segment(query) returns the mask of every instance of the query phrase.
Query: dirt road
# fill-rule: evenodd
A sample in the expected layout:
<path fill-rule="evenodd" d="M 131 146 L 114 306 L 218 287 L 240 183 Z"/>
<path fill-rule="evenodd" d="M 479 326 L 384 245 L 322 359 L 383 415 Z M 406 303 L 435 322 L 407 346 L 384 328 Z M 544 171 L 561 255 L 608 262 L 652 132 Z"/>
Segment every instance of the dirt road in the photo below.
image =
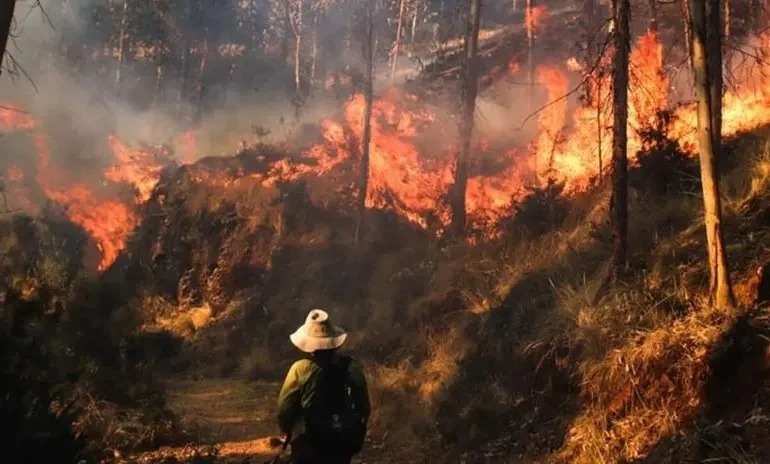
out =
<path fill-rule="evenodd" d="M 269 462 L 278 452 L 280 447 L 277 441 L 279 435 L 275 421 L 275 408 L 277 395 L 280 388 L 279 383 L 263 382 L 247 382 L 235 379 L 208 379 L 204 380 L 177 380 L 168 383 L 168 395 L 169 407 L 177 414 L 184 429 L 194 437 L 196 442 L 204 446 L 188 447 L 167 447 L 154 451 L 132 456 L 134 461 L 152 463 L 161 462 L 165 459 L 169 462 L 188 460 L 196 454 L 216 449 L 216 463 L 243 463 L 260 464 Z M 384 461 L 371 455 L 376 450 L 370 450 L 366 455 L 353 461 L 358 464 Z"/>

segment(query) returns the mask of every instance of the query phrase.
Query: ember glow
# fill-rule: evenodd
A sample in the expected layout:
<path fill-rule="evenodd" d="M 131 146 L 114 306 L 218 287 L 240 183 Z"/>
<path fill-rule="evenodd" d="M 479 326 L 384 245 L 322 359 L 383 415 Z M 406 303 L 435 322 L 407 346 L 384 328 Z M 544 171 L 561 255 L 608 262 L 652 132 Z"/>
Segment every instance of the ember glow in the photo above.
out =
<path fill-rule="evenodd" d="M 542 22 L 547 13 L 547 7 L 544 5 L 538 5 L 526 10 L 525 24 L 528 29 L 537 29 Z"/>
<path fill-rule="evenodd" d="M 6 179 L 11 182 L 20 182 L 24 180 L 24 171 L 18 166 L 15 165 L 8 168 L 7 172 Z"/>
<path fill-rule="evenodd" d="M 33 130 L 36 126 L 36 120 L 29 114 L 12 105 L 6 105 L 4 106 L 0 106 L 0 129 L 8 131 L 18 131 Z"/>

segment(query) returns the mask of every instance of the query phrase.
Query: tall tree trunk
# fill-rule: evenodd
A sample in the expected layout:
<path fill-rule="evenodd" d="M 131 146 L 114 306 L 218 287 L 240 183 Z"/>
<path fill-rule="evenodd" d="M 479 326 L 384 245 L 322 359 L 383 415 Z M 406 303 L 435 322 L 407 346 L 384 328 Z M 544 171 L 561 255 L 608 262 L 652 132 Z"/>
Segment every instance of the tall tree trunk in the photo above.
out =
<path fill-rule="evenodd" d="M 725 0 L 725 6 L 724 29 L 724 37 L 729 38 L 731 34 L 731 5 L 730 0 Z"/>
<path fill-rule="evenodd" d="M 413 1 L 414 5 L 412 18 L 411 25 L 410 38 L 409 49 L 410 57 L 414 52 L 414 48 L 416 33 L 416 29 L 418 21 L 419 15 L 420 6 L 417 1 Z"/>
<path fill-rule="evenodd" d="M 312 44 L 311 68 L 310 73 L 310 85 L 311 89 L 315 87 L 316 72 L 316 68 L 318 51 L 318 21 L 320 12 L 314 12 L 313 21 Z"/>
<path fill-rule="evenodd" d="M 613 129 L 613 199 L 612 203 L 613 245 L 613 261 L 616 275 L 627 265 L 628 200 L 627 195 L 628 184 L 627 173 L 627 129 L 629 58 L 630 48 L 629 17 L 630 9 L 629 0 L 614 0 L 613 4 L 615 29 L 615 35 L 614 39 L 615 51 L 613 77 L 613 108 L 614 112 Z"/>
<path fill-rule="evenodd" d="M 202 43 L 202 47 L 200 60 L 199 77 L 197 89 L 197 107 L 196 120 L 200 121 L 203 110 L 203 101 L 206 90 L 205 86 L 206 72 L 209 50 L 208 37 L 208 31 L 204 28 L 204 38 Z"/>
<path fill-rule="evenodd" d="M 719 147 L 716 143 L 714 123 L 715 119 L 712 113 L 716 107 L 711 103 L 713 87 L 710 82 L 710 74 L 714 68 L 709 64 L 711 50 L 717 50 L 721 53 L 721 48 L 708 44 L 706 0 L 691 0 L 691 29 L 693 34 L 692 51 L 693 72 L 695 76 L 695 88 L 698 104 L 698 141 L 700 156 L 701 177 L 704 202 L 704 219 L 706 230 L 710 273 L 709 300 L 712 305 L 721 309 L 729 309 L 735 307 L 735 299 L 732 289 L 722 227 L 721 202 L 719 188 L 719 172 L 716 161 L 719 154 Z M 711 40 L 715 40 L 716 34 L 712 34 Z M 720 27 L 717 31 L 722 32 Z"/>
<path fill-rule="evenodd" d="M 390 78 L 391 84 L 394 84 L 396 75 L 400 44 L 403 27 L 403 23 L 405 10 L 406 0 L 399 0 L 399 10 L 396 35 L 393 45 L 391 56 L 390 71 Z"/>
<path fill-rule="evenodd" d="M 5 55 L 13 21 L 16 0 L 6 0 L 1 2 L 0 7 L 0 75 L 2 72 L 2 63 Z"/>
<path fill-rule="evenodd" d="M 160 103 L 163 86 L 163 76 L 164 72 L 163 63 L 159 62 L 156 66 L 156 76 L 155 89 L 153 101 L 153 107 L 157 107 Z"/>
<path fill-rule="evenodd" d="M 529 98 L 528 102 L 529 106 L 529 112 L 534 111 L 534 101 L 533 97 L 534 93 L 534 54 L 533 50 L 534 44 L 534 32 L 535 22 L 534 13 L 534 4 L 536 0 L 526 0 L 525 10 L 525 23 L 527 39 L 527 81 L 530 86 L 529 93 L 528 91 Z"/>
<path fill-rule="evenodd" d="M 118 48 L 118 66 L 116 71 L 115 88 L 118 89 L 121 82 L 121 76 L 125 58 L 125 45 L 127 34 L 126 27 L 127 29 L 128 9 L 128 0 L 123 0 L 123 4 L 120 24 Z"/>
<path fill-rule="evenodd" d="M 478 90 L 476 60 L 482 3 L 481 0 L 470 0 L 470 7 L 466 20 L 466 26 L 464 42 L 464 77 L 462 85 L 461 117 L 459 131 L 461 148 L 456 162 L 455 181 L 451 198 L 452 216 L 452 232 L 457 236 L 464 235 L 467 221 L 466 208 L 466 196 L 468 169 L 468 164 L 471 152 L 471 145 L 474 122 L 475 104 Z"/>
<path fill-rule="evenodd" d="M 354 238 L 355 244 L 361 243 L 363 231 L 365 226 L 366 204 L 368 193 L 368 188 L 370 161 L 371 129 L 371 122 L 373 103 L 374 67 L 374 30 L 375 0 L 368 0 L 366 10 L 366 24 L 364 56 L 366 63 L 366 74 L 364 80 L 364 93 L 365 103 L 361 151 L 361 162 L 359 176 L 358 206 L 357 221 Z"/>
<path fill-rule="evenodd" d="M 657 0 L 648 0 L 649 10 L 650 17 L 649 30 L 656 33 L 658 32 L 658 23 L 657 4 Z"/>
<path fill-rule="evenodd" d="M 595 102 L 596 110 L 597 146 L 598 170 L 598 180 L 601 185 L 604 168 L 603 163 L 602 142 L 603 128 L 602 124 L 601 89 L 601 69 L 596 62 L 600 57 L 597 49 L 599 29 L 596 19 L 596 0 L 583 0 L 583 12 L 586 22 L 586 69 L 592 70 L 593 75 L 588 76 L 590 85 L 586 86 L 587 92 L 586 97 L 589 102 Z"/>
<path fill-rule="evenodd" d="M 290 37 L 294 34 L 293 31 L 291 15 L 291 0 L 283 0 L 284 16 L 283 35 L 281 45 L 281 56 L 283 64 L 287 63 L 289 56 Z"/>
<path fill-rule="evenodd" d="M 722 110 L 723 89 L 722 36 L 721 37 L 722 29 L 720 0 L 707 0 L 706 5 L 706 20 L 707 24 L 706 35 L 707 61 L 709 77 L 712 126 L 712 131 L 715 149 L 718 154 L 721 150 Z"/>
<path fill-rule="evenodd" d="M 693 57 L 692 48 L 692 23 L 690 1 L 692 0 L 681 0 L 680 4 L 684 20 L 684 30 L 685 46 L 689 68 L 692 69 L 692 55 Z"/>
<path fill-rule="evenodd" d="M 303 6 L 304 0 L 296 0 L 297 4 L 296 14 L 292 15 L 292 26 L 295 38 L 294 70 L 295 88 L 298 100 L 302 96 L 301 79 L 301 52 L 303 28 Z"/>
<path fill-rule="evenodd" d="M 182 45 L 181 63 L 180 76 L 178 100 L 178 110 L 181 114 L 186 95 L 187 83 L 189 72 L 189 42 L 184 38 Z"/>

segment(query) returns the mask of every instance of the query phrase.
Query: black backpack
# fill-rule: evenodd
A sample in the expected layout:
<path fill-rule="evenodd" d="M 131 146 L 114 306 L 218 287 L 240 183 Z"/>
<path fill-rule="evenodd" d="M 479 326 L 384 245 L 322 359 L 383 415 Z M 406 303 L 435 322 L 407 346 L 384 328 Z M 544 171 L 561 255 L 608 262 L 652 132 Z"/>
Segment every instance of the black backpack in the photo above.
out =
<path fill-rule="evenodd" d="M 351 358 L 344 357 L 334 364 L 323 365 L 313 361 L 320 369 L 315 374 L 315 391 L 311 402 L 303 412 L 308 438 L 322 448 L 331 450 L 352 456 L 361 451 L 366 433 L 366 420 L 354 393 L 357 388 L 353 382 L 349 370 Z"/>

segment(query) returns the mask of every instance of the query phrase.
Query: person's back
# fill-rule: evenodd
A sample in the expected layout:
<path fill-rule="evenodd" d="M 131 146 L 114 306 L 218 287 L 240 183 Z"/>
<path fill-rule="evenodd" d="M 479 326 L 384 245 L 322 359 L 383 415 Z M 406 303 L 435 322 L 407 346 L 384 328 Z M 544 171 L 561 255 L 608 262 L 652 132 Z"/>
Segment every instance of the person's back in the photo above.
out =
<path fill-rule="evenodd" d="M 312 310 L 305 324 L 290 336 L 293 344 L 308 354 L 307 358 L 295 362 L 286 377 L 278 400 L 278 421 L 282 431 L 290 437 L 292 448 L 292 459 L 295 464 L 321 463 L 332 464 L 349 463 L 352 456 L 358 453 L 363 445 L 370 408 L 366 380 L 362 366 L 350 357 L 338 355 L 337 350 L 344 342 L 346 333 L 339 328 L 332 326 L 328 321 L 328 314 L 319 310 Z"/>

